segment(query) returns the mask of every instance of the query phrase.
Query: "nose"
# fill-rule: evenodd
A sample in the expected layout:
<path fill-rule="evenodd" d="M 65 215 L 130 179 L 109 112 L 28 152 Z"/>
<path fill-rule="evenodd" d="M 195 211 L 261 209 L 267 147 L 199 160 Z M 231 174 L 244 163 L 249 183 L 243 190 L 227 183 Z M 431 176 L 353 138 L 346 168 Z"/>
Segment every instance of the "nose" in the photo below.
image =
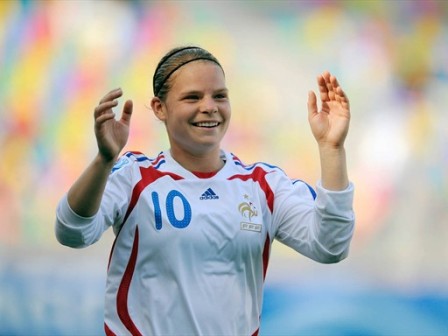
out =
<path fill-rule="evenodd" d="M 218 111 L 218 107 L 217 104 L 213 98 L 209 97 L 204 97 L 201 106 L 201 112 L 210 114 L 219 112 Z"/>

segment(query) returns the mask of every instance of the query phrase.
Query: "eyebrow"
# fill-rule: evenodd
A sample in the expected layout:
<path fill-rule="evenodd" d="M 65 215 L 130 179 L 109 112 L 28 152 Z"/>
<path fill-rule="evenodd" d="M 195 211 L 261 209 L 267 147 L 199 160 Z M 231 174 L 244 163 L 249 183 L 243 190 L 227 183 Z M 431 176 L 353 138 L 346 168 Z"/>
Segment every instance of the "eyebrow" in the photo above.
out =
<path fill-rule="evenodd" d="M 200 90 L 196 90 L 192 89 L 194 90 L 188 90 L 180 93 L 181 96 L 183 96 L 191 94 L 201 94 L 204 92 Z M 219 88 L 221 89 L 214 90 L 213 93 L 227 93 L 229 92 L 228 88 Z"/>

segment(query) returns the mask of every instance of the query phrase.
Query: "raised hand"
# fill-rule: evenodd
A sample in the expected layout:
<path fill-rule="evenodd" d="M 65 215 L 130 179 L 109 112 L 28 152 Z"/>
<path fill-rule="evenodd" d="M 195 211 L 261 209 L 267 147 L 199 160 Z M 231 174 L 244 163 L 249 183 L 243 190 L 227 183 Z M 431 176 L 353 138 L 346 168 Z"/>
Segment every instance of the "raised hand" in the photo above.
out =
<path fill-rule="evenodd" d="M 335 148 L 342 147 L 348 132 L 350 117 L 350 110 L 349 101 L 346 95 L 340 86 L 336 78 L 327 71 L 317 77 L 317 81 L 321 100 L 321 110 L 318 111 L 316 94 L 311 90 L 308 95 L 308 118 L 313 135 L 320 146 Z"/>
<path fill-rule="evenodd" d="M 127 142 L 129 134 L 129 130 L 131 115 L 132 115 L 133 105 L 131 100 L 127 100 L 124 105 L 120 120 L 116 120 L 113 109 L 118 103 L 117 99 L 123 94 L 121 89 L 116 89 L 111 91 L 101 99 L 99 104 L 95 109 L 94 113 L 95 123 L 95 132 L 100 156 L 106 161 L 113 161 L 116 159 Z"/>

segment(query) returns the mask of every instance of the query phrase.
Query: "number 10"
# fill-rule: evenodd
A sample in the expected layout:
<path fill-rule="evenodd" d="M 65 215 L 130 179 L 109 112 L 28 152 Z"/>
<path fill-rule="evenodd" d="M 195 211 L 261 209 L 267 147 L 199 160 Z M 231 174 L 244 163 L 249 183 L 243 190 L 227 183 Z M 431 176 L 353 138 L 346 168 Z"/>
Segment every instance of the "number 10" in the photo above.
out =
<path fill-rule="evenodd" d="M 166 213 L 169 221 L 172 226 L 180 229 L 185 228 L 190 224 L 192 215 L 191 208 L 189 203 L 183 194 L 176 190 L 171 190 L 167 195 L 165 204 L 166 206 Z M 155 190 L 151 195 L 154 207 L 155 225 L 157 230 L 162 230 L 162 214 L 160 206 L 159 195 Z M 174 201 L 176 197 L 180 198 L 183 206 L 184 214 L 183 219 L 177 219 L 175 215 L 174 208 Z"/>

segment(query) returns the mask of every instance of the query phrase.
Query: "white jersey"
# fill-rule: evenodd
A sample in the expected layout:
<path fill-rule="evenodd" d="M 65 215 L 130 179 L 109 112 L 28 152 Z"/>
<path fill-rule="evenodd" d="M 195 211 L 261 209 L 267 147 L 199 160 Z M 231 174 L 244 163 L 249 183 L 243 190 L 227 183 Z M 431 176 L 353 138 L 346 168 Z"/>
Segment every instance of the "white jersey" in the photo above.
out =
<path fill-rule="evenodd" d="M 300 180 L 291 180 L 278 168 L 261 162 L 247 166 L 231 153 L 222 151 L 226 164 L 212 177 L 199 177 L 180 166 L 166 150 L 152 160 L 138 152 L 127 152 L 116 164 L 109 178 L 98 215 L 88 218 L 80 217 L 71 210 L 65 197 L 60 203 L 57 210 L 56 235 L 61 243 L 75 248 L 94 244 L 108 227 L 112 226 L 116 235 L 109 262 L 105 302 L 105 330 L 108 335 L 254 335 L 258 334 L 262 304 L 262 291 L 273 239 L 277 239 L 302 254 L 319 262 L 330 263 L 343 259 L 347 254 L 354 227 L 354 215 L 352 210 L 353 190 L 352 184 L 344 191 L 330 192 L 317 185 L 317 192 Z"/>

